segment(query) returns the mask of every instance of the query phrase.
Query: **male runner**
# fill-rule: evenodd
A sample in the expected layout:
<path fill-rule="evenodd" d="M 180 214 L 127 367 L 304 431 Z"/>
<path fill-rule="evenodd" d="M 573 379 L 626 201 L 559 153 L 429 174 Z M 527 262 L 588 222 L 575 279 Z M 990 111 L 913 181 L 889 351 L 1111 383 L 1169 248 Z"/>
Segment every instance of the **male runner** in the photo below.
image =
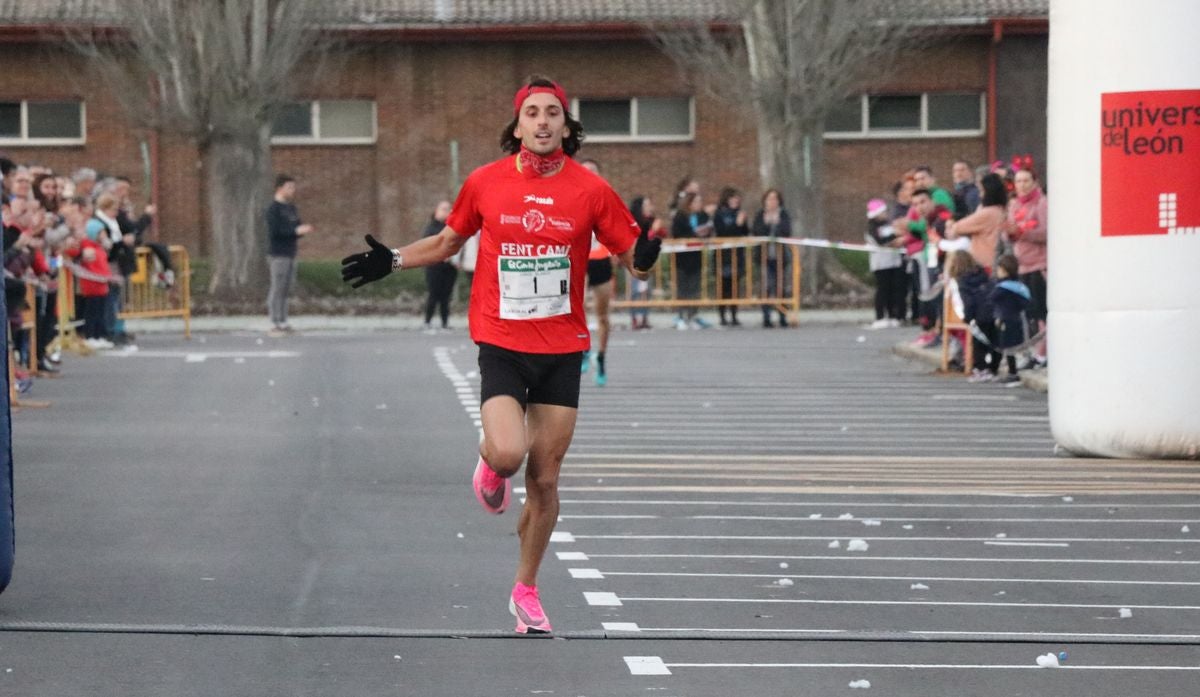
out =
<path fill-rule="evenodd" d="M 520 553 L 509 608 L 517 618 L 517 633 L 548 633 L 552 629 L 539 600 L 535 579 L 559 512 L 557 485 L 561 464 L 572 438 L 577 416 L 581 357 L 590 342 L 584 312 L 584 278 L 593 232 L 636 278 L 644 279 L 658 258 L 660 240 L 639 240 L 637 225 L 612 187 L 571 159 L 582 142 L 582 126 L 568 115 L 566 93 L 556 82 L 535 77 L 519 89 L 513 99 L 514 118 L 501 135 L 501 146 L 513 155 L 476 169 L 466 180 L 443 232 L 392 250 L 367 235 L 370 251 L 343 258 L 342 279 L 356 288 L 400 268 L 425 266 L 452 257 L 477 230 L 481 231 L 478 260 L 469 305 L 469 324 L 473 341 L 479 345 L 483 437 L 473 479 L 475 496 L 487 512 L 501 514 L 511 502 L 511 479 L 525 462 L 526 503 L 519 518 Z"/>

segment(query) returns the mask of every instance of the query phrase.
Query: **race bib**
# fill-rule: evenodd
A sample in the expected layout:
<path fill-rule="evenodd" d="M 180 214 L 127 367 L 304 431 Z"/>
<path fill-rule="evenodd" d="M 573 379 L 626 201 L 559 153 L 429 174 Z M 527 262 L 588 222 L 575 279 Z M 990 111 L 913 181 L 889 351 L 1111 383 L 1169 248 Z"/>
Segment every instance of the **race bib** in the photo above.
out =
<path fill-rule="evenodd" d="M 570 313 L 570 257 L 563 256 L 524 257 L 499 256 L 500 318 L 511 320 L 541 319 Z"/>

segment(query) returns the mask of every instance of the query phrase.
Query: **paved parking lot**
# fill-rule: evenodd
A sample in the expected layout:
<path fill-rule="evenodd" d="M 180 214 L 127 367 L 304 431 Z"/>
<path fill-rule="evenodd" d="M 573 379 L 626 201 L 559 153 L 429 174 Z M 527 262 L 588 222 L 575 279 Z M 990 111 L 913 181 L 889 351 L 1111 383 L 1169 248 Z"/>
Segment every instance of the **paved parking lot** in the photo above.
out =
<path fill-rule="evenodd" d="M 504 605 L 515 554 L 514 517 L 480 514 L 467 486 L 478 425 L 477 372 L 466 335 L 311 333 L 275 343 L 252 333 L 147 339 L 137 355 L 76 361 L 64 379 L 38 385 L 54 407 L 15 415 L 18 549 L 16 581 L 0 600 L 0 692 L 25 695 L 291 694 L 830 695 L 866 688 L 886 695 L 1186 695 L 1200 666 L 1200 558 L 1196 546 L 1198 465 L 1054 458 L 1044 394 L 933 376 L 887 352 L 900 334 L 828 327 L 788 332 L 656 332 L 615 336 L 607 388 L 585 381 L 578 435 L 562 474 L 562 519 L 539 581 L 559 640 L 515 638 Z M 1066 651 L 1058 669 L 1039 669 L 1037 657 Z"/>

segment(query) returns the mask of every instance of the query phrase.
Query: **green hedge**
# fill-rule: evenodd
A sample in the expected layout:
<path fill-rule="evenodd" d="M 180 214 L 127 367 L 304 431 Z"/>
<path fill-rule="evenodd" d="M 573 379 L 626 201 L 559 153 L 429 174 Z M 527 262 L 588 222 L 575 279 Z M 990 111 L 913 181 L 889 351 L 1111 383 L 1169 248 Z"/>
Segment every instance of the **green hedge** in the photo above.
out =
<path fill-rule="evenodd" d="M 875 282 L 874 276 L 869 267 L 869 255 L 863 252 L 850 250 L 832 249 L 835 258 L 851 273 L 865 283 L 873 286 Z"/>

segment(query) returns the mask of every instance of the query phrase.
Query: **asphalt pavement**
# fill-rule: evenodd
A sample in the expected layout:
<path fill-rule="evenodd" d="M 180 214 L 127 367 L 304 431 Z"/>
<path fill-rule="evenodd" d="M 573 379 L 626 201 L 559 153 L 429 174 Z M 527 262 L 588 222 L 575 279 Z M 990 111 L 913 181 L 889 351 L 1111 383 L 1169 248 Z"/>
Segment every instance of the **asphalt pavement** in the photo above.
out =
<path fill-rule="evenodd" d="M 939 376 L 890 352 L 906 331 L 815 324 L 801 329 L 616 332 L 609 353 L 609 385 L 600 389 L 585 374 L 579 428 L 562 476 L 562 516 L 539 580 L 556 639 L 516 637 L 505 605 L 515 563 L 515 510 L 495 518 L 481 512 L 468 487 L 478 435 L 478 371 L 467 333 L 309 325 L 298 335 L 276 340 L 243 326 L 194 336 L 142 333 L 138 351 L 68 359 L 63 379 L 39 380 L 34 390 L 53 406 L 13 414 L 18 555 L 13 583 L 0 598 L 0 695 L 798 695 L 875 694 L 898 695 L 1192 695 L 1200 660 L 1197 541 L 1200 469 L 1196 463 L 1103 461 L 1055 457 L 1043 393 Z M 1040 668 L 1037 657 L 1062 652 L 1059 668 Z"/>

